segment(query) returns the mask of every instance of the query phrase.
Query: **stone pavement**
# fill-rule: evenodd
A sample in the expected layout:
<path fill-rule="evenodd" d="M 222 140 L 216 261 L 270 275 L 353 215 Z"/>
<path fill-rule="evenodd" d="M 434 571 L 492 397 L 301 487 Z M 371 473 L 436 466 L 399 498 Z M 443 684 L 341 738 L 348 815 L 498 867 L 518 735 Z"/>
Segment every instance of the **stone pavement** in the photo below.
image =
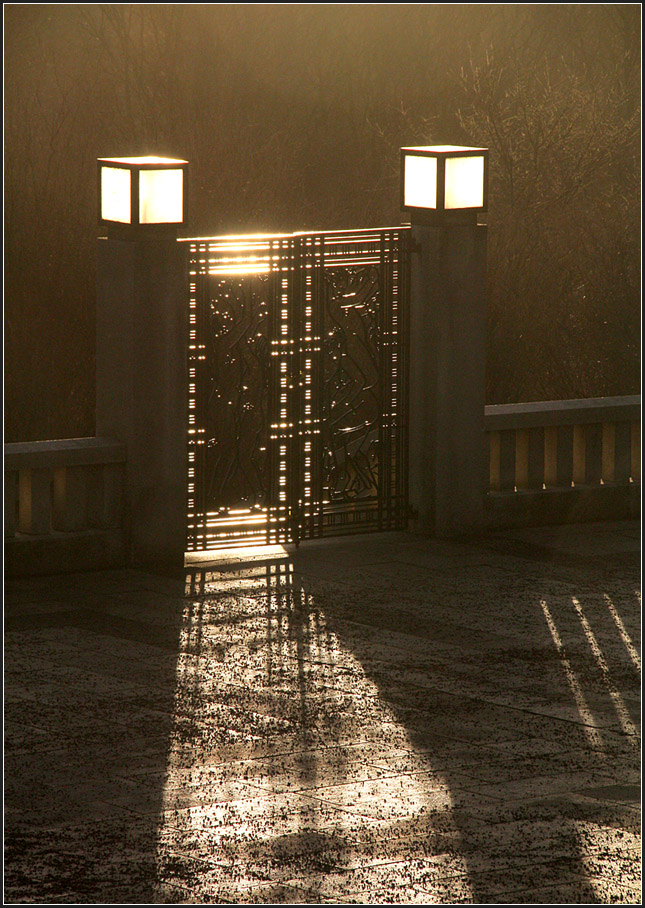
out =
<path fill-rule="evenodd" d="M 640 901 L 640 523 L 626 522 L 498 533 L 478 542 L 444 542 L 398 533 L 306 543 L 296 553 L 178 579 L 125 570 L 13 581 L 5 583 L 5 903 L 79 903 L 634 903 Z"/>

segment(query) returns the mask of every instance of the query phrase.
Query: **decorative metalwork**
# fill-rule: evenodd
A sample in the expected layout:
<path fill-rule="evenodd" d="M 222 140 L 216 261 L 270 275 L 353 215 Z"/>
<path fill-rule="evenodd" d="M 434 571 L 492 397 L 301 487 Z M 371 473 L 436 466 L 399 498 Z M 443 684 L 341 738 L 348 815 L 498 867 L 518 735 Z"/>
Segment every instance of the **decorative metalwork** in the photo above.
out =
<path fill-rule="evenodd" d="M 240 544 L 283 542 L 332 533 L 398 528 L 407 520 L 406 421 L 408 230 L 398 229 L 190 241 L 189 458 L 188 495 L 188 550 L 193 551 Z"/>

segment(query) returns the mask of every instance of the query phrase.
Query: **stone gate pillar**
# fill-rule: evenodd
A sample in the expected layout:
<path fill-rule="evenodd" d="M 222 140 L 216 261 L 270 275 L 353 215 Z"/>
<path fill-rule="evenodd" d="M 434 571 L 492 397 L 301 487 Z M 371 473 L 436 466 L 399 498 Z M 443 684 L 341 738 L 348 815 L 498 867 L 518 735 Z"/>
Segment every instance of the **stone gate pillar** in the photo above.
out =
<path fill-rule="evenodd" d="M 148 200 L 147 210 L 142 199 L 146 186 L 139 173 L 165 174 L 172 169 L 167 158 L 110 159 L 110 168 L 130 173 L 131 203 L 119 203 L 109 191 L 112 172 L 103 177 L 101 200 L 104 235 L 99 238 L 97 254 L 96 435 L 115 438 L 127 445 L 126 530 L 131 566 L 180 568 L 183 564 L 185 545 L 187 467 L 187 283 L 185 247 L 177 241 L 178 224 L 185 222 L 185 192 L 180 210 L 170 204 L 178 184 L 158 175 L 156 184 L 149 175 L 147 191 L 162 195 L 160 200 Z M 110 221 L 110 214 L 125 218 L 131 212 L 130 222 Z M 185 162 L 173 162 L 180 165 L 185 178 Z M 164 212 L 163 204 L 171 205 L 170 212 Z M 172 217 L 170 224 L 159 219 Z"/>
<path fill-rule="evenodd" d="M 409 419 L 409 494 L 414 528 L 443 538 L 475 533 L 483 527 L 486 463 L 484 423 L 486 351 L 486 227 L 478 223 L 478 213 L 486 208 L 487 150 L 436 146 L 402 150 L 402 206 L 410 211 L 412 246 L 410 320 Z M 470 179 L 470 187 L 453 186 L 455 178 Z M 472 203 L 466 208 L 447 208 L 447 204 Z M 414 190 L 415 166 L 422 186 Z M 450 166 L 451 159 L 459 162 L 455 169 Z M 422 159 L 411 164 L 408 158 Z"/>

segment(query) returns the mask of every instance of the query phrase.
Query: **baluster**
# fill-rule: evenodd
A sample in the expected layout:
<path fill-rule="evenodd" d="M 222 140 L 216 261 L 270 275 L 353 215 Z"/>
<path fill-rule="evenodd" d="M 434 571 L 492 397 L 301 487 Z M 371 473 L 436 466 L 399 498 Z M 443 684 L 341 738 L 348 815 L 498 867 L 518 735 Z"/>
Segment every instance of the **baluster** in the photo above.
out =
<path fill-rule="evenodd" d="M 89 465 L 85 468 L 86 502 L 87 526 L 92 529 L 105 527 L 104 478 L 104 466 L 100 465 Z"/>
<path fill-rule="evenodd" d="M 641 449 L 640 442 L 640 423 L 634 421 L 631 425 L 631 477 L 634 482 L 640 482 L 641 477 L 640 458 L 640 453 Z"/>
<path fill-rule="evenodd" d="M 528 475 L 529 469 L 528 465 L 529 453 L 529 433 L 527 429 L 516 429 L 515 456 L 515 486 L 517 490 L 526 490 L 528 486 Z"/>
<path fill-rule="evenodd" d="M 541 490 L 545 481 L 545 433 L 544 428 L 539 427 L 529 429 L 528 436 L 528 460 L 527 464 L 528 472 L 528 487 L 531 489 L 537 489 Z"/>
<path fill-rule="evenodd" d="M 16 532 L 17 519 L 18 485 L 18 470 L 7 470 L 4 474 L 4 534 L 5 538 L 9 538 L 14 537 Z"/>
<path fill-rule="evenodd" d="M 598 423 L 586 425 L 585 464 L 585 484 L 596 486 L 600 484 L 602 469 L 602 443 L 603 429 L 602 424 Z"/>
<path fill-rule="evenodd" d="M 516 434 L 515 430 L 504 430 L 499 433 L 500 437 L 500 481 L 499 483 L 501 491 L 513 491 L 515 487 Z"/>
<path fill-rule="evenodd" d="M 544 429 L 544 481 L 547 487 L 550 488 L 557 486 L 558 468 L 558 426 L 549 426 Z"/>
<path fill-rule="evenodd" d="M 557 481 L 556 486 L 564 488 L 570 488 L 574 477 L 574 427 L 565 425 L 557 427 Z"/>
<path fill-rule="evenodd" d="M 489 443 L 489 488 L 491 492 L 497 492 L 500 488 L 500 436 L 499 432 L 493 431 L 488 433 Z"/>
<path fill-rule="evenodd" d="M 79 531 L 87 528 L 87 487 L 86 466 L 68 466 L 57 468 L 54 472 L 54 500 L 53 523 L 55 529 L 65 532 Z"/>
<path fill-rule="evenodd" d="M 584 485 L 586 478 L 586 426 L 582 424 L 578 424 L 573 427 L 573 473 L 572 478 L 575 485 Z"/>
<path fill-rule="evenodd" d="M 615 481 L 615 428 L 613 423 L 603 423 L 602 428 L 602 452 L 601 477 L 603 484 L 612 483 Z"/>
<path fill-rule="evenodd" d="M 615 424 L 614 429 L 614 479 L 617 483 L 624 484 L 628 484 L 631 474 L 631 424 L 627 422 L 620 422 Z"/>
<path fill-rule="evenodd" d="M 103 511 L 104 527 L 109 528 L 120 527 L 122 523 L 124 495 L 124 464 L 108 464 L 103 467 Z"/>
<path fill-rule="evenodd" d="M 19 471 L 19 532 L 32 535 L 51 534 L 51 520 L 52 474 L 50 468 L 32 468 Z"/>

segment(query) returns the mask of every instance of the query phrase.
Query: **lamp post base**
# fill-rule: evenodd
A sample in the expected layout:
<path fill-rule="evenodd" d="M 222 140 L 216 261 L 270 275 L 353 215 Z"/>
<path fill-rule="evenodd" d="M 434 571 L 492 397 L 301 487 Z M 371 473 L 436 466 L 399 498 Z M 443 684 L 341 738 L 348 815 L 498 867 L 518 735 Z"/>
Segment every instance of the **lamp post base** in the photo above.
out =
<path fill-rule="evenodd" d="M 412 226 L 413 255 L 410 317 L 409 492 L 412 512 L 417 514 L 416 529 L 438 536 L 451 537 L 474 533 L 483 527 L 485 482 L 485 435 L 484 430 L 486 326 L 485 315 L 486 227 L 477 225 L 470 212 L 470 222 L 436 226 L 416 225 Z"/>
<path fill-rule="evenodd" d="M 186 423 L 187 403 L 186 370 L 187 318 L 185 264 L 183 246 L 177 242 L 176 228 L 151 232 L 112 232 L 98 241 L 97 274 L 97 435 L 118 439 L 127 445 L 126 532 L 130 565 L 184 565 L 187 465 L 186 452 Z"/>

